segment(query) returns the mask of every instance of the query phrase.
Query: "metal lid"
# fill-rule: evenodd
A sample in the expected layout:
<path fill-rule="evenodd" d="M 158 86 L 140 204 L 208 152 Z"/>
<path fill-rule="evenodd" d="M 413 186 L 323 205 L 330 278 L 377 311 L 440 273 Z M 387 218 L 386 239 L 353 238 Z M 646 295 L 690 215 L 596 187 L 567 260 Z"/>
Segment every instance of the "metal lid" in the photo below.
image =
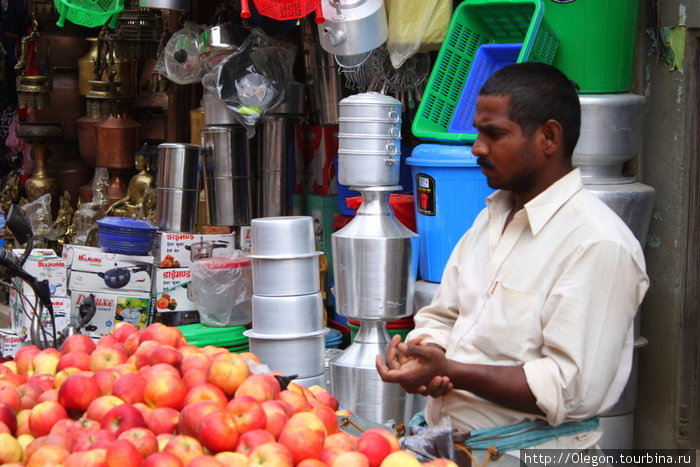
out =
<path fill-rule="evenodd" d="M 162 143 L 157 146 L 158 149 L 185 149 L 200 150 L 201 146 L 196 145 L 187 143 Z"/>
<path fill-rule="evenodd" d="M 340 106 L 347 105 L 388 105 L 401 107 L 401 102 L 393 97 L 378 93 L 379 92 L 367 92 L 349 96 L 343 99 L 339 103 Z"/>

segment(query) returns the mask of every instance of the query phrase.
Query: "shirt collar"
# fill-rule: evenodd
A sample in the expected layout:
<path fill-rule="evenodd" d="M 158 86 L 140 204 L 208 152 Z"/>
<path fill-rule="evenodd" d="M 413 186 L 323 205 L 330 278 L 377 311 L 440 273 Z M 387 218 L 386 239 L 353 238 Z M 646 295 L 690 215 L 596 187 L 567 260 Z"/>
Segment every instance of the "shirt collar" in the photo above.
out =
<path fill-rule="evenodd" d="M 525 204 L 523 209 L 532 233 L 536 236 L 539 232 L 554 215 L 569 199 L 583 188 L 580 169 L 576 168 L 558 180 L 532 200 Z M 487 197 L 487 205 L 491 218 L 505 216 L 512 209 L 513 203 L 512 195 L 509 191 L 499 190 Z"/>

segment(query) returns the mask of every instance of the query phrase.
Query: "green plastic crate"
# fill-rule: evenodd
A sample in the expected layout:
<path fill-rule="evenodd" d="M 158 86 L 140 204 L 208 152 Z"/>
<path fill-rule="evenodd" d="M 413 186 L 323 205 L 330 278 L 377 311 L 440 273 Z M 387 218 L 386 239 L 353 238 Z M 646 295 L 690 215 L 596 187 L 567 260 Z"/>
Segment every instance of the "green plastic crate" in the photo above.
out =
<path fill-rule="evenodd" d="M 233 351 L 242 352 L 248 350 L 248 338 L 242 334 L 247 329 L 246 326 L 218 327 L 210 327 L 197 323 L 180 326 L 177 328 L 182 332 L 188 343 L 199 347 L 203 347 L 209 345 L 226 348 Z"/>
<path fill-rule="evenodd" d="M 553 64 L 559 41 L 543 16 L 544 10 L 543 0 L 464 0 L 454 11 L 449 28 L 434 65 L 412 126 L 413 135 L 421 139 L 450 143 L 474 142 L 476 134 L 460 133 L 450 133 L 448 129 L 468 77 L 472 63 L 480 46 L 486 44 L 523 43 L 516 62 L 540 62 Z"/>

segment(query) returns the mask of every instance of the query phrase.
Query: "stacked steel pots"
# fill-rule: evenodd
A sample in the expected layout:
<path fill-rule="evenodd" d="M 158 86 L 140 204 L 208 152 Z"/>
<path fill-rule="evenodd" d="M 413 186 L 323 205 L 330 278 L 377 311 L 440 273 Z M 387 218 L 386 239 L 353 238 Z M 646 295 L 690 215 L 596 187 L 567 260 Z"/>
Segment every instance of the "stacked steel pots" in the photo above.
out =
<path fill-rule="evenodd" d="M 324 385 L 325 355 L 325 336 L 329 331 L 323 324 L 323 303 L 320 288 L 320 272 L 319 257 L 322 253 L 316 251 L 312 216 L 288 216 L 259 218 L 251 220 L 252 254 L 248 256 L 252 260 L 253 280 L 252 317 L 252 329 L 243 332 L 249 339 L 250 350 L 254 353 L 272 369 L 289 376 L 296 375 L 295 381 L 304 386 Z"/>
<path fill-rule="evenodd" d="M 362 194 L 362 201 L 353 220 L 331 236 L 335 287 L 336 311 L 339 315 L 359 320 L 360 327 L 352 345 L 329 362 L 331 389 L 340 404 L 359 416 L 380 423 L 390 420 L 405 423 L 407 393 L 399 385 L 382 382 L 375 368 L 375 355 L 384 355 L 390 339 L 385 322 L 412 315 L 418 257 L 418 236 L 398 221 L 388 201 L 390 192 L 399 190 L 401 104 L 398 100 L 376 93 L 363 93 L 341 100 L 339 106 L 339 182 Z"/>
<path fill-rule="evenodd" d="M 635 177 L 623 175 L 623 164 L 636 156 L 642 141 L 642 131 L 646 97 L 630 93 L 610 93 L 606 94 L 580 94 L 581 112 L 581 135 L 573 153 L 573 163 L 580 168 L 585 188 L 611 208 L 628 226 L 643 247 L 645 243 L 653 209 L 655 194 L 654 188 L 637 182 Z M 600 422 L 606 433 L 614 433 L 614 448 L 632 448 L 633 416 L 636 403 L 638 352 L 647 342 L 640 334 L 639 312 L 634 324 L 634 335 L 635 341 L 633 365 L 628 382 L 618 402 L 601 417 Z M 608 434 L 600 442 L 601 446 L 609 446 Z"/>
<path fill-rule="evenodd" d="M 163 143 L 158 146 L 158 167 L 156 181 L 157 190 L 156 221 L 159 231 L 193 233 L 196 225 L 199 190 L 199 167 L 200 147 L 195 145 L 182 143 Z"/>

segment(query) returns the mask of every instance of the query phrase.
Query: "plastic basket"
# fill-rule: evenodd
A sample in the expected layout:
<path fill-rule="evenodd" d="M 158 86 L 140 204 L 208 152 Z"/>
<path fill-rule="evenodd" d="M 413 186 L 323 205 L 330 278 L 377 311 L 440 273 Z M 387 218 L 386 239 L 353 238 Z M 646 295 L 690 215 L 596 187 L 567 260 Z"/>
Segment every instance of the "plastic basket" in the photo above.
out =
<path fill-rule="evenodd" d="M 279 21 L 283 21 L 302 18 L 306 16 L 316 9 L 320 4 L 320 0 L 254 0 L 255 7 L 260 14 Z"/>
<path fill-rule="evenodd" d="M 449 133 L 462 133 L 472 136 L 475 140 L 477 132 L 473 125 L 473 120 L 479 91 L 489 76 L 499 69 L 507 65 L 515 63 L 522 47 L 518 42 L 511 44 L 485 44 L 479 47 L 465 85 L 455 108 L 453 117 L 448 128 Z"/>
<path fill-rule="evenodd" d="M 109 22 L 109 27 L 115 28 L 119 14 L 124 10 L 124 0 L 54 0 L 55 6 L 60 16 L 56 24 L 60 27 L 64 27 L 66 19 L 75 24 L 87 27 L 97 27 Z"/>
<path fill-rule="evenodd" d="M 189 344 L 199 347 L 210 345 L 227 348 L 239 352 L 248 350 L 248 338 L 242 334 L 246 330 L 246 326 L 218 327 L 209 327 L 199 323 L 177 326 Z"/>
<path fill-rule="evenodd" d="M 421 139 L 452 143 L 471 142 L 476 138 L 473 134 L 449 133 L 449 126 L 468 77 L 477 52 L 482 44 L 523 43 L 516 62 L 541 62 L 552 64 L 559 44 L 556 35 L 543 17 L 544 7 L 543 0 L 464 0 L 455 10 L 444 41 L 439 52 L 412 126 L 413 135 Z"/>

